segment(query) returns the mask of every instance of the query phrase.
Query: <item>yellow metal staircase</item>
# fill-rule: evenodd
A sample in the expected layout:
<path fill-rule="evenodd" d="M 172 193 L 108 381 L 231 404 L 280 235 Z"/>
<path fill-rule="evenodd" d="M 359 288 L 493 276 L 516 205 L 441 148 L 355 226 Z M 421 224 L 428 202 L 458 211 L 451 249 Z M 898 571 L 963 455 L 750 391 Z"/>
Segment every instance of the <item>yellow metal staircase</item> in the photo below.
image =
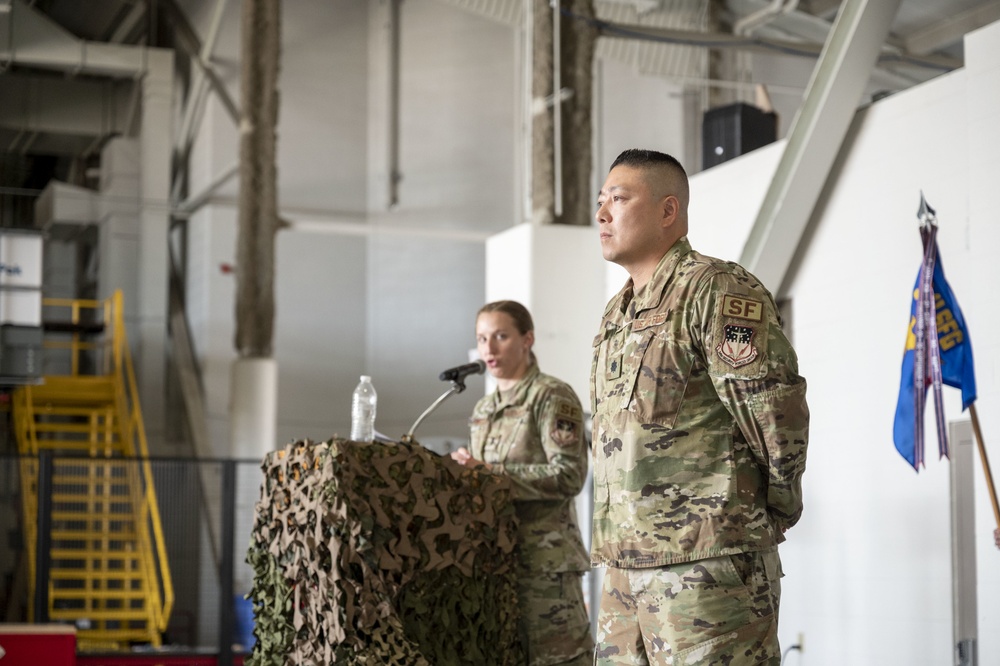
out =
<path fill-rule="evenodd" d="M 36 567 L 39 555 L 37 545 L 39 452 L 53 451 L 48 593 L 48 619 L 76 623 L 79 643 L 81 649 L 123 647 L 136 642 L 159 646 L 173 606 L 173 592 L 136 385 L 122 314 L 122 295 L 120 291 L 106 301 L 47 299 L 43 302 L 49 314 L 62 310 L 63 340 L 45 340 L 46 348 L 68 354 L 68 374 L 45 376 L 43 384 L 19 387 L 12 396 L 13 418 L 21 457 L 22 501 L 29 566 L 29 616 L 34 613 Z M 95 369 L 90 375 L 80 371 L 84 366 Z"/>

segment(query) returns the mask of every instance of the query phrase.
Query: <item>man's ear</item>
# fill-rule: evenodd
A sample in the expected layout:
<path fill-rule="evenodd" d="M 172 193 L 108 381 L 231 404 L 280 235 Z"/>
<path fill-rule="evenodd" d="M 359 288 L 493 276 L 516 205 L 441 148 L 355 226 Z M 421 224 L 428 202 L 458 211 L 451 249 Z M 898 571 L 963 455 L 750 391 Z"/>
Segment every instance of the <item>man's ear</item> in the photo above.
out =
<path fill-rule="evenodd" d="M 680 204 L 679 199 L 674 195 L 668 195 L 662 199 L 662 208 L 663 214 L 661 223 L 664 228 L 671 226 L 679 218 Z"/>

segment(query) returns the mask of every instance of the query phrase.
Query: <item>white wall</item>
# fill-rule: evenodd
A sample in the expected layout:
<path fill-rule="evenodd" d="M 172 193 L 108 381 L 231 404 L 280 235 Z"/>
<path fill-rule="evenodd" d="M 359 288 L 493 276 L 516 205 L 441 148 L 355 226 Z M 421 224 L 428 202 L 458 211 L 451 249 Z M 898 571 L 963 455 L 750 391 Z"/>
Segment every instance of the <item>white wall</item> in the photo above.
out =
<path fill-rule="evenodd" d="M 689 142 L 685 134 L 685 103 L 683 87 L 656 77 L 639 73 L 631 65 L 614 60 L 598 60 L 595 64 L 594 130 L 595 134 L 594 187 L 595 193 L 603 183 L 610 165 L 621 151 L 631 148 L 644 148 L 657 150 L 671 154 L 683 161 Z"/>
<path fill-rule="evenodd" d="M 589 414 L 591 360 L 593 352 L 593 342 L 605 305 L 602 290 L 604 282 L 604 262 L 600 253 L 598 234 L 592 227 L 523 224 L 491 237 L 487 244 L 486 300 L 514 299 L 525 305 L 532 314 L 535 327 L 535 350 L 541 370 L 570 384 Z"/>
<path fill-rule="evenodd" d="M 349 430 L 350 394 L 365 368 L 364 358 L 367 258 L 364 236 L 323 233 L 324 226 L 364 219 L 366 203 L 366 30 L 368 8 L 363 2 L 297 2 L 293 9 L 285 8 L 282 17 L 283 52 L 281 66 L 278 141 L 279 208 L 286 219 L 312 221 L 310 231 L 279 231 L 276 243 L 276 312 L 274 354 L 278 364 L 278 427 L 276 447 L 288 440 L 305 437 L 323 439 Z M 203 373 L 212 443 L 219 456 L 228 453 L 230 367 L 234 359 L 235 276 L 221 272 L 220 264 L 235 264 L 238 180 L 233 179 L 190 221 L 188 245 L 188 312 Z M 210 99 L 193 151 L 191 192 L 197 192 L 238 159 L 238 137 L 234 124 L 214 95 Z M 239 103 L 239 3 L 228 3 L 214 58 L 234 99 Z M 212 6 L 194 2 L 187 8 L 201 35 L 206 33 Z"/>
<path fill-rule="evenodd" d="M 368 361 L 379 396 L 378 429 L 394 438 L 406 433 L 415 420 L 450 385 L 437 379 L 441 370 L 467 362 L 467 350 L 474 346 L 474 318 L 485 297 L 485 237 L 517 223 L 515 132 L 519 119 L 516 58 L 519 49 L 515 33 L 508 27 L 437 2 L 403 2 L 401 14 L 400 131 L 400 171 L 399 204 L 391 210 L 372 205 L 368 218 L 375 231 L 369 244 L 368 329 Z M 468 416 L 484 388 L 481 376 L 469 379 L 467 391 L 446 401 L 421 426 L 416 438 L 427 441 L 437 438 L 468 439 Z M 374 156 L 384 149 L 385 140 L 376 124 L 368 148 Z M 388 180 L 375 170 L 368 183 L 371 188 Z"/>
<path fill-rule="evenodd" d="M 305 225 L 278 232 L 274 355 L 278 363 L 278 443 L 301 437 L 324 438 L 349 432 L 351 393 L 361 373 L 371 374 L 379 396 L 377 429 L 397 439 L 447 386 L 436 378 L 443 369 L 466 361 L 466 350 L 473 346 L 473 318 L 484 299 L 484 243 L 488 235 L 516 223 L 518 177 L 514 136 L 519 121 L 517 35 L 510 28 L 436 2 L 403 2 L 401 14 L 400 129 L 400 201 L 391 211 L 386 205 L 387 155 L 386 69 L 388 60 L 385 2 L 305 0 L 283 6 L 278 143 L 279 208 L 285 218 Z M 229 367 L 233 360 L 234 276 L 221 273 L 219 263 L 234 263 L 237 182 L 221 189 L 191 223 L 189 239 L 188 306 L 207 391 L 211 434 L 220 455 L 228 442 Z M 238 158 L 238 136 L 231 119 L 213 96 L 194 147 L 191 191 L 196 192 Z M 448 401 L 420 426 L 419 439 L 467 439 L 467 417 L 484 384 L 474 377 L 467 392 Z M 235 100 L 239 101 L 239 5 L 229 3 L 214 57 Z M 212 7 L 188 2 L 191 19 L 205 35 Z"/>
<path fill-rule="evenodd" d="M 806 654 L 788 657 L 791 664 L 951 664 L 952 636 L 948 462 L 936 460 L 934 437 L 928 441 L 928 467 L 917 476 L 893 448 L 892 426 L 911 291 L 921 254 L 916 216 L 921 188 L 939 213 L 939 246 L 949 281 L 961 304 L 975 347 L 980 417 L 993 459 L 1000 459 L 997 446 L 1000 345 L 990 334 L 1000 323 L 994 303 L 1000 268 L 994 257 L 1000 240 L 996 219 L 1000 173 L 1000 23 L 966 37 L 966 68 L 879 102 L 859 114 L 812 222 L 791 280 L 793 334 L 803 375 L 808 379 L 812 421 L 803 518 L 781 549 L 785 572 L 780 634 L 785 647 L 804 633 Z M 775 155 L 762 150 L 694 177 L 692 188 L 692 241 L 696 248 L 737 260 L 742 243 L 733 241 L 748 231 L 774 167 Z M 977 461 L 976 504 L 980 664 L 1000 663 L 1000 553 L 992 543 L 993 515 Z M 947 419 L 963 420 L 958 390 L 945 388 Z"/>

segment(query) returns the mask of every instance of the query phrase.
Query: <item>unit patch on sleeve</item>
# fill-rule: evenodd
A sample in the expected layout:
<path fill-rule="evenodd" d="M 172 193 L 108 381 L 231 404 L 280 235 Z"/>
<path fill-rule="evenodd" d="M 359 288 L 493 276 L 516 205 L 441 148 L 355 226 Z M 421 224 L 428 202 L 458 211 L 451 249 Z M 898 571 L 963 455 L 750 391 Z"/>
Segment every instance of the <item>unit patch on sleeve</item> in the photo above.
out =
<path fill-rule="evenodd" d="M 724 328 L 725 337 L 716 347 L 716 351 L 721 359 L 734 368 L 738 368 L 754 361 L 758 355 L 758 349 L 752 344 L 755 333 L 754 327 L 728 324 Z"/>
<path fill-rule="evenodd" d="M 761 301 L 742 296 L 730 294 L 725 294 L 722 300 L 722 316 L 738 318 L 759 322 L 763 319 L 764 305 Z"/>
<path fill-rule="evenodd" d="M 560 402 L 556 410 L 555 426 L 549 436 L 557 445 L 564 448 L 575 445 L 579 440 L 582 427 L 582 410 L 574 404 L 567 402 Z"/>
<path fill-rule="evenodd" d="M 559 446 L 564 448 L 574 445 L 578 440 L 578 422 L 562 418 L 557 418 L 555 427 L 550 435 L 553 441 Z"/>

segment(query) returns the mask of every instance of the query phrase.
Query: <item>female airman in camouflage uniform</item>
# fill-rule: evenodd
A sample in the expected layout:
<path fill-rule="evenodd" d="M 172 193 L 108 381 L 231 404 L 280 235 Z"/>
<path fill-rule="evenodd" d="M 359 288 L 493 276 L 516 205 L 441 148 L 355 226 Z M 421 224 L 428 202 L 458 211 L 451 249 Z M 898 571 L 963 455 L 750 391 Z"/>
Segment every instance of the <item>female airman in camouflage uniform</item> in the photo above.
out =
<path fill-rule="evenodd" d="M 520 612 L 530 666 L 562 664 L 582 665 L 593 663 L 593 642 L 581 587 L 582 572 L 591 568 L 577 522 L 574 500 L 585 482 L 588 451 L 582 424 L 582 408 L 579 400 L 568 384 L 540 372 L 531 348 L 534 340 L 532 318 L 525 307 L 513 301 L 500 301 L 483 306 L 477 317 L 476 330 L 478 352 L 497 381 L 498 389 L 477 402 L 471 420 L 471 453 L 462 447 L 451 456 L 466 465 L 485 464 L 491 471 L 511 478 L 519 526 L 519 545 L 522 570 L 519 585 Z"/>

